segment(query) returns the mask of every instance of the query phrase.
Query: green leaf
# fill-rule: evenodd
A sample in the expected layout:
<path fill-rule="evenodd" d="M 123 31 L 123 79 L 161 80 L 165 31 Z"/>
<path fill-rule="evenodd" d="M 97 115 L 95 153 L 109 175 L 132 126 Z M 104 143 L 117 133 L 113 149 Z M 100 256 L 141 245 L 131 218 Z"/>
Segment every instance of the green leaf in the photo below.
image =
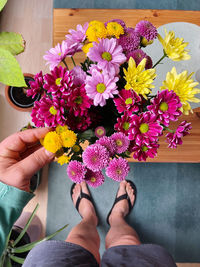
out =
<path fill-rule="evenodd" d="M 4 253 L 1 255 L 0 262 L 0 267 L 4 267 L 5 260 L 6 256 L 6 253 Z"/>
<path fill-rule="evenodd" d="M 8 267 L 12 267 L 11 261 L 9 257 L 10 256 L 7 256 L 5 261 L 5 265 L 3 266 Z"/>
<path fill-rule="evenodd" d="M 54 233 L 50 235 L 49 236 L 39 240 L 26 245 L 15 248 L 12 249 L 12 253 L 22 253 L 30 250 L 38 244 L 44 241 L 46 241 L 52 238 L 65 228 L 69 225 L 67 224 L 61 228 Z"/>
<path fill-rule="evenodd" d="M 88 140 L 93 137 L 95 136 L 94 130 L 93 132 L 90 128 L 89 130 L 84 131 L 84 132 L 79 134 L 79 139 L 84 140 Z"/>
<path fill-rule="evenodd" d="M 39 204 L 37 204 L 34 210 L 28 220 L 25 226 L 24 227 L 24 228 L 21 232 L 17 239 L 13 242 L 13 246 L 14 248 L 21 239 L 23 237 L 27 230 L 35 215 L 35 214 L 39 207 Z"/>
<path fill-rule="evenodd" d="M 27 87 L 26 83 L 25 82 L 24 77 L 18 62 L 17 61 L 13 55 L 8 51 L 4 49 L 0 48 L 0 82 L 7 85 L 19 87 Z"/>
<path fill-rule="evenodd" d="M 7 2 L 7 0 L 0 0 L 0 12 L 2 10 Z"/>
<path fill-rule="evenodd" d="M 0 35 L 0 48 L 2 48 L 9 51 L 14 55 L 20 54 L 20 53 L 24 51 L 25 46 L 25 42 L 21 35 L 17 33 L 11 32 L 1 32 Z"/>
<path fill-rule="evenodd" d="M 25 259 L 23 258 L 17 257 L 13 255 L 10 254 L 9 256 L 10 258 L 11 259 L 16 262 L 20 264 L 23 264 Z"/>

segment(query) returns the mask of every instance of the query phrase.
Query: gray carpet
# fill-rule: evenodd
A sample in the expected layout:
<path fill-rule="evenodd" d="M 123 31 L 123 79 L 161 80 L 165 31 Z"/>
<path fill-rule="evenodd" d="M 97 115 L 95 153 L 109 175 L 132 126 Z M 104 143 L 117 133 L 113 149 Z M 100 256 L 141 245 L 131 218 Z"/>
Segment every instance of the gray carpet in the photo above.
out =
<path fill-rule="evenodd" d="M 137 201 L 133 211 L 129 217 L 128 221 L 136 229 L 143 243 L 154 243 L 162 245 L 171 253 L 177 262 L 200 262 L 200 192 L 200 164 L 152 163 L 131 163 L 131 171 L 128 178 L 134 181 L 137 187 L 138 191 Z M 66 166 L 62 167 L 55 163 L 51 163 L 49 170 L 48 200 L 47 221 L 47 235 L 69 222 L 69 227 L 54 238 L 64 240 L 72 227 L 80 221 L 80 217 L 72 204 L 70 196 L 70 188 L 72 183 L 68 178 L 66 172 Z M 97 206 L 97 211 L 100 218 L 100 224 L 98 228 L 101 240 L 101 254 L 104 250 L 104 242 L 106 233 L 108 229 L 105 220 L 114 200 L 118 184 L 107 177 L 105 183 L 97 189 L 91 189 L 91 193 Z"/>

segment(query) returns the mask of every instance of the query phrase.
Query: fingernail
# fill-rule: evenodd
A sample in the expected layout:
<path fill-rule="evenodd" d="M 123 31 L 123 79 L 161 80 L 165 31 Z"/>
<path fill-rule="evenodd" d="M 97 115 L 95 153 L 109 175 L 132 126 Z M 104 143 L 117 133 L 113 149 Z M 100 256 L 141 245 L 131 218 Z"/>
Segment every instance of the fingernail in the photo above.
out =
<path fill-rule="evenodd" d="M 45 151 L 46 155 L 50 158 L 52 158 L 56 155 L 55 154 L 45 149 Z"/>

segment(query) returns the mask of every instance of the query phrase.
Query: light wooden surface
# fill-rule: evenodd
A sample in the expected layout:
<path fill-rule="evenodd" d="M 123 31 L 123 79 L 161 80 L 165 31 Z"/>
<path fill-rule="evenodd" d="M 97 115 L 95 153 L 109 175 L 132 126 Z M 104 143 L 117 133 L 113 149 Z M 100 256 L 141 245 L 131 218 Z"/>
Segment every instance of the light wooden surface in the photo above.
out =
<path fill-rule="evenodd" d="M 54 45 L 63 40 L 69 29 L 75 29 L 77 24 L 83 24 L 88 21 L 93 20 L 99 20 L 103 22 L 116 18 L 120 18 L 124 20 L 127 26 L 133 26 L 138 22 L 143 19 L 151 21 L 156 27 L 167 23 L 180 21 L 189 22 L 195 24 L 200 25 L 200 11 L 188 11 L 166 10 L 121 10 L 117 9 L 111 10 L 104 10 L 100 9 L 96 10 L 90 9 L 54 9 L 53 40 Z M 171 149 L 167 148 L 167 144 L 165 141 L 165 137 L 160 137 L 160 146 L 157 157 L 153 159 L 147 159 L 147 162 L 200 162 L 200 118 L 194 113 L 189 116 L 181 117 L 181 122 L 185 119 L 192 122 L 192 128 L 191 134 L 183 139 L 183 145 L 178 147 L 177 149 Z M 83 61 L 85 57 L 83 53 L 78 53 L 75 56 L 75 61 L 79 62 Z M 67 59 L 70 67 L 72 67 L 71 59 Z M 179 120 L 174 126 L 180 124 Z M 133 159 L 129 160 L 133 162 L 137 161 Z"/>

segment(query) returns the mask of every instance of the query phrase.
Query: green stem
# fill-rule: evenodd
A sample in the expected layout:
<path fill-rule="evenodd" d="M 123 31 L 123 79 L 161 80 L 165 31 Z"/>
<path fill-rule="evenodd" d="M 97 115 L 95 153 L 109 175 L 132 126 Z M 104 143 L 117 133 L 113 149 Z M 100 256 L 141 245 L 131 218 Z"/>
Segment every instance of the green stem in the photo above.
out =
<path fill-rule="evenodd" d="M 165 130 L 169 131 L 170 133 L 174 133 L 175 131 L 170 129 L 167 127 L 165 127 Z"/>
<path fill-rule="evenodd" d="M 65 59 L 62 60 L 62 61 L 66 67 L 67 69 L 68 71 L 69 69 L 67 63 L 66 64 Z"/>
<path fill-rule="evenodd" d="M 154 64 L 152 68 L 154 68 L 167 56 L 164 52 L 164 55 L 159 59 L 161 60 L 159 60 Z"/>
<path fill-rule="evenodd" d="M 74 66 L 76 66 L 76 64 L 73 57 L 71 55 L 71 59 L 72 61 Z"/>

